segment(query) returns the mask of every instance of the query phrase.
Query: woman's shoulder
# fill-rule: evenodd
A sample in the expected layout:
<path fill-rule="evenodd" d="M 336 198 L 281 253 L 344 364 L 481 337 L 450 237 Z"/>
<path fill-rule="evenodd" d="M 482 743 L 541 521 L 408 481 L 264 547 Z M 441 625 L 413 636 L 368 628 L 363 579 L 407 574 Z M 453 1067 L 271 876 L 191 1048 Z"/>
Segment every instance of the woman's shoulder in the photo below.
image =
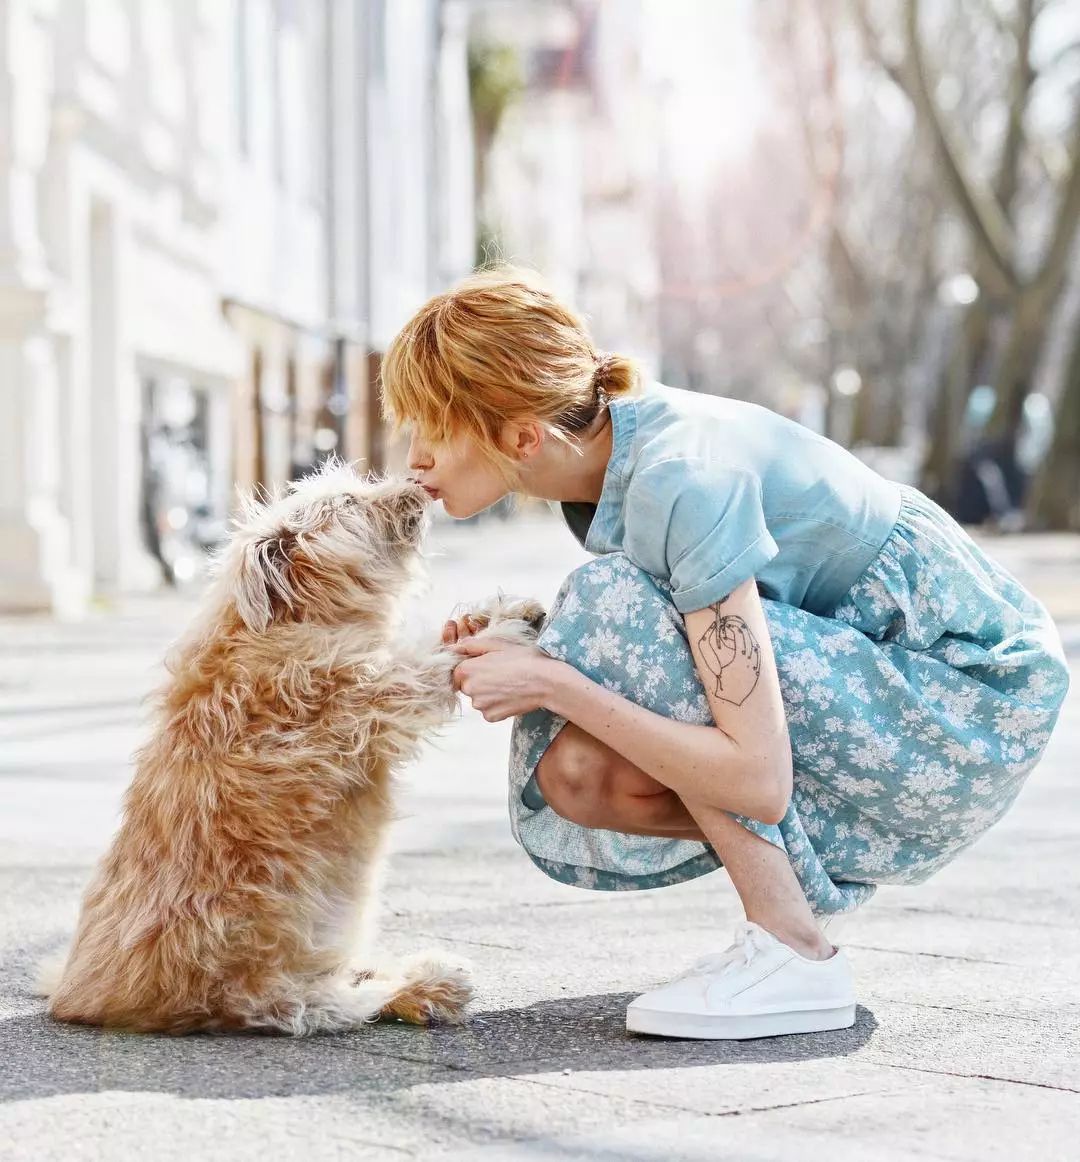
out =
<path fill-rule="evenodd" d="M 635 431 L 626 458 L 626 470 L 636 472 L 664 461 L 683 461 L 686 472 L 706 470 L 713 474 L 757 475 L 762 481 L 786 480 L 790 476 L 805 482 L 807 475 L 850 477 L 876 476 L 873 470 L 836 442 L 788 417 L 756 403 L 678 388 L 653 380 L 636 399 L 632 423 Z"/>
<path fill-rule="evenodd" d="M 644 472 L 655 475 L 663 464 L 667 470 L 692 475 L 706 470 L 715 475 L 753 473 L 763 469 L 769 446 L 775 446 L 774 421 L 783 419 L 759 405 L 740 400 L 694 392 L 653 381 L 638 396 L 632 397 L 632 411 L 625 411 L 616 426 L 626 438 L 625 474 Z"/>

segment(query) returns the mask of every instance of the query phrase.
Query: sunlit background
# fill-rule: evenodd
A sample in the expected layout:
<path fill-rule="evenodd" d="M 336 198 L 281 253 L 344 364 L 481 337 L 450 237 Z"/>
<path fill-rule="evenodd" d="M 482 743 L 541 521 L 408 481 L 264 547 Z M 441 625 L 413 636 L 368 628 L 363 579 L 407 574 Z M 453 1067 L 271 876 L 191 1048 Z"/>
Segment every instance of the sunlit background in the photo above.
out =
<path fill-rule="evenodd" d="M 507 259 L 535 266 L 588 316 L 600 346 L 633 355 L 666 383 L 762 402 L 843 442 L 887 474 L 920 484 L 965 521 L 1004 531 L 1080 528 L 1080 11 L 1074 0 L 486 0 L 0 0 L 0 540 L 0 608 L 78 614 L 98 599 L 197 581 L 225 530 L 238 487 L 279 486 L 334 452 L 378 470 L 402 465 L 379 420 L 376 387 L 381 357 L 396 330 L 423 300 L 485 261 Z"/>

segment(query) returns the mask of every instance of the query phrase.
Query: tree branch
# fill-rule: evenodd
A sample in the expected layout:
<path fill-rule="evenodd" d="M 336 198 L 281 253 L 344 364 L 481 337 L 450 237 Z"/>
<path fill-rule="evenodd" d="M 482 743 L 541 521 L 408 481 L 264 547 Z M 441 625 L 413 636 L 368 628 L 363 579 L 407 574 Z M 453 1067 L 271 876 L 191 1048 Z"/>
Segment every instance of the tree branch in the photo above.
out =
<path fill-rule="evenodd" d="M 1074 241 L 1080 224 L 1080 99 L 1078 99 L 1073 121 L 1069 154 L 1070 162 L 1065 179 L 1062 183 L 1060 199 L 1045 256 L 1038 272 L 1033 281 L 1039 293 L 1054 297 L 1064 277 Z"/>
<path fill-rule="evenodd" d="M 1014 30 L 1006 16 L 993 0 L 974 0 L 974 6 L 981 11 L 985 18 L 989 20 L 996 32 L 1003 36 L 1010 37 L 1014 34 Z M 1032 8 L 1034 0 L 1021 0 L 1021 7 Z"/>
<path fill-rule="evenodd" d="M 1012 228 L 993 192 L 978 182 L 966 167 L 960 149 L 944 121 L 932 95 L 923 58 L 919 29 L 920 0 L 907 0 L 905 5 L 907 41 L 907 70 L 911 93 L 918 112 L 929 125 L 939 149 L 948 186 L 972 232 L 977 250 L 987 269 L 1006 290 L 1016 289 L 1020 282 L 1013 260 L 1015 244 Z"/>
<path fill-rule="evenodd" d="M 996 197 L 1004 212 L 1008 215 L 1019 184 L 1019 162 L 1024 142 L 1024 120 L 1030 94 L 1036 75 L 1030 59 L 1032 35 L 1036 17 L 1036 0 L 1020 0 L 1017 7 L 1015 27 L 1011 31 L 1015 44 L 1015 62 L 1011 79 L 1007 126 L 994 187 Z"/>
<path fill-rule="evenodd" d="M 894 60 L 887 57 L 881 45 L 879 37 L 871 22 L 864 0 L 851 0 L 851 10 L 865 53 L 894 83 L 903 92 L 914 102 L 914 96 L 910 87 L 910 80 L 906 73 L 903 60 Z"/>

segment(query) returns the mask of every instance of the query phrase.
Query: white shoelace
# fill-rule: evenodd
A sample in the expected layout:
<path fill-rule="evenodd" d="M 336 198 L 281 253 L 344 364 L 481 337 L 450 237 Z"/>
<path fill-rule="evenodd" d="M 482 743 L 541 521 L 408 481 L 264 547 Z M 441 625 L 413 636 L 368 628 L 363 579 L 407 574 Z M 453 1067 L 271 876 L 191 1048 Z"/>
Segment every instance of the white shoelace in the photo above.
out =
<path fill-rule="evenodd" d="M 713 953 L 700 957 L 681 977 L 710 974 L 724 975 L 737 967 L 741 968 L 749 966 L 757 953 L 765 947 L 762 929 L 746 920 L 738 923 L 735 930 L 735 940 L 731 946 L 719 953 Z"/>

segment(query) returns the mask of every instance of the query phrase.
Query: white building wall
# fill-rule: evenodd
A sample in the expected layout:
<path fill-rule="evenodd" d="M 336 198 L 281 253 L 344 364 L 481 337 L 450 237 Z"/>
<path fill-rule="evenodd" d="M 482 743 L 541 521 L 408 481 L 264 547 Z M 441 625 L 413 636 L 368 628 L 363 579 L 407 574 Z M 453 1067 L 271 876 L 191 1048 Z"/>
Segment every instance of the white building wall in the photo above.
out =
<path fill-rule="evenodd" d="M 429 85 L 415 85 L 416 76 L 429 77 L 434 71 L 435 38 L 434 5 L 427 0 L 371 0 L 374 17 L 368 108 L 369 165 L 372 176 L 370 208 L 371 338 L 373 348 L 383 352 L 398 329 L 425 296 L 433 278 L 429 263 L 431 250 L 430 183 L 433 176 L 434 141 L 428 115 L 432 93 Z"/>
<path fill-rule="evenodd" d="M 435 78 L 435 133 L 437 186 L 434 191 L 436 197 L 435 290 L 445 287 L 473 268 L 476 252 L 474 160 L 468 69 L 468 45 L 470 10 L 468 0 L 443 0 L 440 6 L 441 20 Z"/>
<path fill-rule="evenodd" d="M 310 409 L 337 341 L 349 341 L 353 382 L 366 343 L 381 351 L 408 315 L 436 288 L 470 268 L 473 249 L 471 139 L 465 59 L 465 26 L 450 0 L 195 0 L 0 0 L 0 608 L 54 608 L 78 613 L 91 595 L 157 585 L 161 570 L 145 546 L 142 479 L 148 415 L 184 409 L 192 385 L 207 415 L 212 500 L 229 504 L 237 426 L 256 423 L 277 478 L 292 465 L 291 426 L 272 422 L 287 387 Z M 249 391 L 258 358 L 271 416 L 266 424 L 252 420 L 261 403 Z"/>
<path fill-rule="evenodd" d="M 471 269 L 475 245 L 472 180 L 472 141 L 469 117 L 466 60 L 467 13 L 461 4 L 436 0 L 369 0 L 371 40 L 367 110 L 369 192 L 370 338 L 373 349 L 381 353 L 412 313 L 429 297 Z"/>
<path fill-rule="evenodd" d="M 154 0 L 145 3 L 9 0 L 0 7 L 7 92 L 2 111 L 22 156 L 0 158 L 0 180 L 20 193 L 3 207 L 4 228 L 17 243 L 0 256 L 0 278 L 13 296 L 37 303 L 35 319 L 19 309 L 3 311 L 7 350 L 26 352 L 0 387 L 9 438 L 24 456 L 23 480 L 6 483 L 0 499 L 10 536 L 0 539 L 0 605 L 78 609 L 92 589 L 138 588 L 156 579 L 157 571 L 143 548 L 139 519 L 141 377 L 153 363 L 189 373 L 223 390 L 234 370 L 237 346 L 220 319 L 209 246 L 201 221 L 209 210 L 195 180 L 202 174 L 200 143 L 188 134 L 192 63 L 207 32 L 195 9 Z"/>
<path fill-rule="evenodd" d="M 328 199 L 326 157 L 326 103 L 327 81 L 326 5 L 318 0 L 232 0 L 220 6 L 233 14 L 223 31 L 231 67 L 225 75 L 230 98 L 222 108 L 232 114 L 223 118 L 232 139 L 224 153 L 224 182 L 218 225 L 221 287 L 226 297 L 308 327 L 324 326 L 328 317 Z"/>
<path fill-rule="evenodd" d="M 91 595 L 156 585 L 161 573 L 145 547 L 142 520 L 144 380 L 181 377 L 206 391 L 213 421 L 210 444 L 218 500 L 229 487 L 228 441 L 221 435 L 229 394 L 241 362 L 243 348 L 222 319 L 217 227 L 227 138 L 222 134 L 223 4 L 166 0 L 9 0 L 0 6 L 8 89 L 2 112 L 22 147 L 24 165 L 0 156 L 0 182 L 14 182 L 24 196 L 6 205 L 0 219 L 20 243 L 0 255 L 0 280 L 25 302 L 36 301 L 36 319 L 12 310 L 2 311 L 7 353 L 23 351 L 0 387 L 6 430 L 24 479 L 5 481 L 0 492 L 4 524 L 11 535 L 0 538 L 0 606 L 77 612 Z M 35 253 L 42 256 L 30 278 L 25 273 Z"/>

